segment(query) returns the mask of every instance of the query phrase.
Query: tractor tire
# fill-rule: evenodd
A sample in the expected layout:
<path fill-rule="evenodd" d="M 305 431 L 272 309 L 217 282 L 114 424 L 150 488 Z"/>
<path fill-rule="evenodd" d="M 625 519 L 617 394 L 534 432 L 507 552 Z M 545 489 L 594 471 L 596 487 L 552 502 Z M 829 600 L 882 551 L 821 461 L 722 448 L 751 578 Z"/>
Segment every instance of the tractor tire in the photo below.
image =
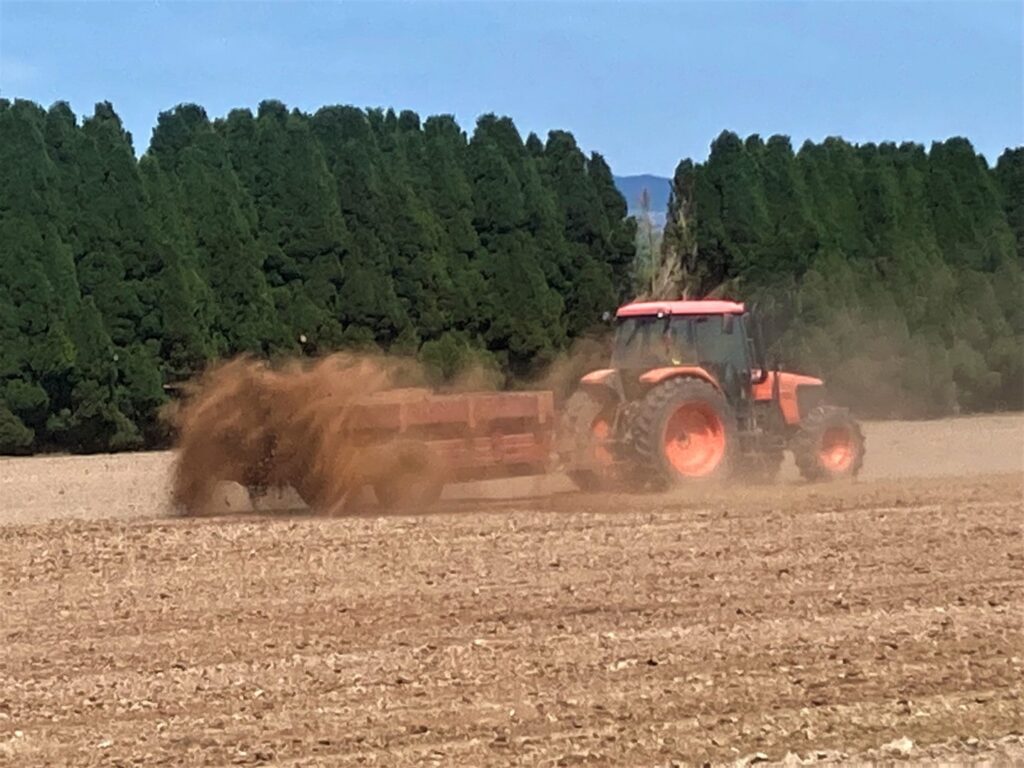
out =
<path fill-rule="evenodd" d="M 387 458 L 381 461 L 380 477 L 373 484 L 374 493 L 380 506 L 389 511 L 415 511 L 435 504 L 441 497 L 444 486 L 444 475 L 434 453 L 427 445 L 413 441 L 404 441 L 399 443 L 386 446 Z"/>
<path fill-rule="evenodd" d="M 672 379 L 652 389 L 640 405 L 633 429 L 635 445 L 642 471 L 660 486 L 674 487 L 719 481 L 728 477 L 733 469 L 737 444 L 737 426 L 734 411 L 722 393 L 709 382 L 695 378 L 685 377 Z"/>
<path fill-rule="evenodd" d="M 792 448 L 797 467 L 804 478 L 810 481 L 825 481 L 856 477 L 862 468 L 865 452 L 865 438 L 859 425 L 844 408 L 824 406 L 815 409 L 803 419 L 799 431 L 793 439 Z"/>
<path fill-rule="evenodd" d="M 568 466 L 566 473 L 570 479 L 580 490 L 591 492 L 613 489 L 617 484 L 614 474 L 614 458 L 606 447 L 602 447 L 602 440 L 609 437 L 612 425 L 609 413 L 610 405 L 585 391 L 577 391 L 569 398 L 564 406 L 558 428 L 557 449 L 561 463 Z"/>

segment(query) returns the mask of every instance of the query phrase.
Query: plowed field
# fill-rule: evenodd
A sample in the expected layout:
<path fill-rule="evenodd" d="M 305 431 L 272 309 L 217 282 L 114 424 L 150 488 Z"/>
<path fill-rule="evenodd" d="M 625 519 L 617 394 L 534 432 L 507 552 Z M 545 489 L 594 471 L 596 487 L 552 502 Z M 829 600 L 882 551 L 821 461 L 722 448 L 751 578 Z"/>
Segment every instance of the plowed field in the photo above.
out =
<path fill-rule="evenodd" d="M 301 514 L 241 513 L 201 519 L 167 519 L 163 505 L 164 455 L 0 461 L 0 738 L 0 765 L 658 765 L 769 761 L 850 762 L 894 758 L 936 764 L 981 760 L 1007 764 L 1024 762 L 1024 427 L 1020 417 L 871 427 L 864 480 L 850 485 L 806 486 L 787 476 L 778 486 L 687 495 L 554 495 L 541 498 L 443 502 L 435 513 L 421 516 L 317 518 Z M 951 444 L 967 449 L 960 462 L 942 465 Z"/>

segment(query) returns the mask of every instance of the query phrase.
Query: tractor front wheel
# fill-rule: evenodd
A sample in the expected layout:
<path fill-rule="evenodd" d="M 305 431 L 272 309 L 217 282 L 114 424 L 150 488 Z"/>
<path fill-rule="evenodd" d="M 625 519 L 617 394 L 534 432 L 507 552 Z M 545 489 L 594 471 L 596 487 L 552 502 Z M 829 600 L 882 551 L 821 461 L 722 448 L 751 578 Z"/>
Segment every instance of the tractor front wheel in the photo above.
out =
<path fill-rule="evenodd" d="M 644 471 L 662 484 L 676 486 L 723 479 L 731 472 L 737 439 L 735 414 L 723 394 L 709 382 L 694 378 L 676 378 L 657 386 L 648 393 L 641 405 L 635 421 L 634 433 L 637 452 Z"/>
<path fill-rule="evenodd" d="M 862 468 L 865 452 L 865 439 L 859 425 L 850 415 L 846 409 L 834 407 L 818 407 L 804 418 L 792 445 L 794 458 L 802 476 L 809 481 L 832 480 L 855 477 Z"/>

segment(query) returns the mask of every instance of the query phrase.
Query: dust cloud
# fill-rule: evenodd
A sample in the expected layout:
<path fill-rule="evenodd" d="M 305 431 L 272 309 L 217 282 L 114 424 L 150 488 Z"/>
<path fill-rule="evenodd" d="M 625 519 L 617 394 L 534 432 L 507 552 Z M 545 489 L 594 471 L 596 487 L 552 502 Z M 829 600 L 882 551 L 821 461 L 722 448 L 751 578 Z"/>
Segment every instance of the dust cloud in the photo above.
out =
<path fill-rule="evenodd" d="M 217 483 L 234 482 L 253 490 L 292 487 L 312 510 L 333 514 L 342 512 L 353 493 L 384 479 L 395 480 L 413 469 L 425 474 L 438 472 L 425 448 L 413 442 L 368 443 L 359 433 L 354 418 L 356 404 L 401 384 L 416 383 L 420 377 L 413 361 L 339 353 L 311 361 L 292 361 L 276 366 L 244 356 L 214 365 L 184 387 L 183 398 L 164 414 L 178 434 L 176 459 L 172 469 L 171 488 L 172 503 L 181 514 L 200 515 L 209 512 Z"/>
<path fill-rule="evenodd" d="M 608 367 L 612 349 L 612 335 L 592 335 L 580 337 L 573 342 L 567 350 L 560 354 L 535 377 L 514 382 L 513 386 L 518 389 L 536 389 L 554 392 L 556 404 L 560 405 L 575 392 L 582 377 L 590 372 Z"/>
<path fill-rule="evenodd" d="M 215 364 L 182 387 L 182 396 L 161 414 L 176 433 L 175 458 L 171 472 L 171 503 L 180 514 L 201 515 L 212 513 L 217 485 L 234 482 L 257 494 L 274 489 L 292 488 L 313 511 L 341 515 L 354 495 L 367 486 L 374 487 L 379 501 L 383 492 L 392 497 L 410 489 L 401 483 L 445 482 L 445 471 L 426 444 L 409 439 L 374 442 L 358 429 L 357 407 L 381 396 L 400 400 L 405 389 L 446 394 L 461 392 L 536 389 L 553 391 L 559 404 L 567 398 L 587 371 L 606 366 L 610 349 L 607 338 L 581 338 L 531 380 L 505 381 L 499 370 L 483 365 L 465 366 L 452 380 L 430 387 L 431 375 L 414 357 L 338 353 L 317 359 L 291 360 L 274 364 L 245 355 Z"/>

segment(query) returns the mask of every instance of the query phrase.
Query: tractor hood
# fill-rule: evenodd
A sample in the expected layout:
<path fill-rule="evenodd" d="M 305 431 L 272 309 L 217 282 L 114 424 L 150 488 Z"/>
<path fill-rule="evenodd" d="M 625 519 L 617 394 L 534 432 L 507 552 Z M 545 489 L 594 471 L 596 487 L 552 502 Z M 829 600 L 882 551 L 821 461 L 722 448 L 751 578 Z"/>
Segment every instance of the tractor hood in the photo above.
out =
<path fill-rule="evenodd" d="M 822 398 L 806 398 L 808 406 L 802 409 L 801 404 L 805 399 L 803 395 L 805 391 L 813 389 L 822 397 L 824 393 L 824 381 L 814 377 L 789 372 L 771 371 L 764 381 L 753 386 L 753 394 L 755 401 L 771 401 L 777 380 L 779 396 L 779 404 L 786 423 L 792 425 L 799 424 L 803 415 L 802 411 L 807 410 L 812 400 L 818 400 Z"/>

